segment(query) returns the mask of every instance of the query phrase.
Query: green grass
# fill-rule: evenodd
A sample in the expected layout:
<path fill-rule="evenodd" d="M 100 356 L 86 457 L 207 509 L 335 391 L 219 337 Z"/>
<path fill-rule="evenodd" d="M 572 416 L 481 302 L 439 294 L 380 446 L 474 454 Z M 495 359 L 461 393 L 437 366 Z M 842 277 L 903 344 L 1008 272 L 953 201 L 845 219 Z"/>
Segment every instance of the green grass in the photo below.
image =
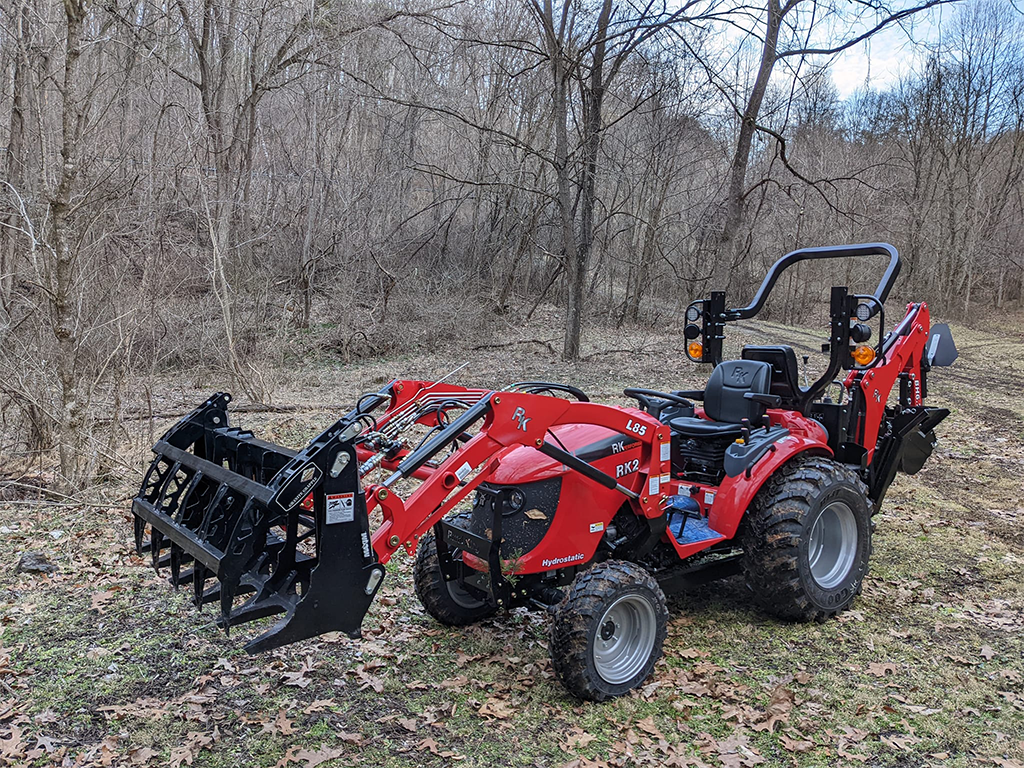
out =
<path fill-rule="evenodd" d="M 211 607 L 198 614 L 184 589 L 176 593 L 130 551 L 131 522 L 124 501 L 104 508 L 0 503 L 0 524 L 12 530 L 0 538 L 0 684 L 0 759 L 12 765 L 136 764 L 152 750 L 151 765 L 186 764 L 183 747 L 194 766 L 262 766 L 314 764 L 323 754 L 337 755 L 326 766 L 525 766 L 682 764 L 792 766 L 1019 766 L 1024 757 L 1024 493 L 1024 442 L 1018 425 L 1005 414 L 1024 416 L 1013 373 L 1024 357 L 1024 342 L 1018 336 L 955 329 L 963 357 L 955 370 L 932 376 L 932 402 L 952 408 L 935 455 L 919 476 L 898 478 L 877 521 L 872 564 L 862 597 L 839 620 L 807 625 L 779 623 L 752 605 L 740 579 L 713 584 L 671 600 L 672 617 L 664 658 L 647 684 L 633 694 L 601 705 L 575 701 L 555 681 L 547 655 L 545 615 L 518 611 L 460 631 L 439 627 L 428 618 L 412 594 L 410 560 L 402 554 L 391 562 L 382 596 L 366 619 L 364 641 L 325 637 L 251 659 L 240 650 L 241 641 L 262 629 L 243 627 L 227 638 L 214 625 Z M 604 357 L 577 368 L 534 355 L 536 376 L 572 380 L 614 403 L 616 383 L 694 383 L 700 375 L 655 351 Z M 347 367 L 334 384 L 315 390 L 320 402 L 342 402 L 392 372 L 431 377 L 449 361 L 408 358 L 400 370 L 387 360 Z M 315 412 L 246 418 L 244 424 L 281 443 L 300 444 L 332 418 Z M 62 569 L 57 577 L 16 575 L 12 565 L 27 550 L 45 551 Z M 482 363 L 496 382 L 518 378 L 522 361 L 502 351 Z M 87 501 L 131 495 L 128 485 L 98 488 Z M 615 337 L 603 341 L 608 348 L 623 348 L 637 340 Z M 379 694 L 357 674 L 362 669 L 384 687 Z M 484 716 L 480 710 L 497 702 L 501 717 Z M 359 745 L 340 734 L 358 734 Z"/>

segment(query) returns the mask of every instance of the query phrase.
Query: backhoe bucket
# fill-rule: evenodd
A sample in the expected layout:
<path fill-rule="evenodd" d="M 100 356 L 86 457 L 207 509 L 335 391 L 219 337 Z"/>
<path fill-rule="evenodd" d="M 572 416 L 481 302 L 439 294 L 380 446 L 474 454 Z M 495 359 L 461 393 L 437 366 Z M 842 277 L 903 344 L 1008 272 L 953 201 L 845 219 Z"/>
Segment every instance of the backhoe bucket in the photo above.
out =
<path fill-rule="evenodd" d="M 191 583 L 197 607 L 219 600 L 221 611 L 219 623 L 226 631 L 233 625 L 281 613 L 285 615 L 273 628 L 244 646 L 249 653 L 261 652 L 334 630 L 358 638 L 361 624 L 385 573 L 371 545 L 365 499 L 358 480 L 358 462 L 352 441 L 361 426 L 344 417 L 298 452 L 254 438 L 251 432 L 228 426 L 227 406 L 231 395 L 219 392 L 169 430 L 153 447 L 155 455 L 133 504 L 135 543 L 140 554 L 148 551 L 157 570 L 168 565 L 174 586 Z M 211 576 L 220 583 L 207 588 Z"/>

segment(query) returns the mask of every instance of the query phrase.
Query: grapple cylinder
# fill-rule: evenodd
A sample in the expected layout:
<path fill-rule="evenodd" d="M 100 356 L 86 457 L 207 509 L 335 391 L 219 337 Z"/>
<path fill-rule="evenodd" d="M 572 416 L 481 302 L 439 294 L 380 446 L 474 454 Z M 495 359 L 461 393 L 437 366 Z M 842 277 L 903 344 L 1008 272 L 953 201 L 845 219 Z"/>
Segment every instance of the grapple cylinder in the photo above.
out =
<path fill-rule="evenodd" d="M 244 647 L 252 654 L 335 630 L 358 638 L 361 624 L 385 573 L 372 547 L 364 495 L 359 485 L 358 462 L 352 439 L 360 428 L 350 417 L 342 418 L 298 452 L 258 439 L 250 432 L 229 426 L 227 408 L 231 395 L 219 392 L 172 427 L 153 447 L 155 455 L 133 504 L 135 544 L 140 554 L 148 552 L 155 568 L 168 567 L 173 585 L 191 584 L 196 606 L 218 601 L 221 613 L 219 623 L 227 631 L 232 625 L 283 613 L 282 620 Z"/>

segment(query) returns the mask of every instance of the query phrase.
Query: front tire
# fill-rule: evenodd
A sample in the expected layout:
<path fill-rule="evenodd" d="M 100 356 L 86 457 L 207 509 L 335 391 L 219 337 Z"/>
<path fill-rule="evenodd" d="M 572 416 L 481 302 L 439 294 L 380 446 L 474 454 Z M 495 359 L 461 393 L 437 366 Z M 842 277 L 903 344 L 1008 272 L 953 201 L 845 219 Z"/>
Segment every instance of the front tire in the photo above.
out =
<path fill-rule="evenodd" d="M 747 584 L 763 607 L 780 618 L 795 620 L 824 620 L 847 608 L 861 591 L 871 552 L 871 512 L 864 485 L 853 470 L 830 459 L 819 457 L 800 457 L 784 466 L 760 490 L 747 514 L 747 522 L 742 538 L 745 553 L 744 566 Z"/>
<path fill-rule="evenodd" d="M 415 593 L 427 612 L 440 623 L 449 626 L 466 626 L 495 614 L 497 609 L 487 601 L 472 594 L 457 582 L 445 580 L 441 567 L 433 531 L 429 531 L 420 538 L 413 570 Z M 455 559 L 461 558 L 461 551 L 455 550 L 452 554 Z"/>
<path fill-rule="evenodd" d="M 662 646 L 667 633 L 668 614 L 664 594 L 655 579 L 640 566 L 624 561 L 607 561 L 577 575 L 563 600 L 555 609 L 550 628 L 550 652 L 556 674 L 567 689 L 582 700 L 601 701 L 621 695 L 636 687 L 650 675 L 662 652 Z"/>

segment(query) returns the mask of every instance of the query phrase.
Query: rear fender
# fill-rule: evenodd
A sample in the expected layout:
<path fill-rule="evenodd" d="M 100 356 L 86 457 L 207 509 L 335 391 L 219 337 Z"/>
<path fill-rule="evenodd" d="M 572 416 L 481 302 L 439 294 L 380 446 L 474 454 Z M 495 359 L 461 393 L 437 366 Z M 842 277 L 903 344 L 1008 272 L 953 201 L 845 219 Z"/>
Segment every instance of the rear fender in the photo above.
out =
<path fill-rule="evenodd" d="M 745 473 L 724 480 L 716 493 L 708 519 L 709 527 L 728 538 L 733 538 L 736 534 L 740 521 L 760 489 L 775 473 L 780 467 L 799 455 L 810 454 L 831 456 L 832 452 L 827 444 L 816 438 L 795 434 L 791 434 L 776 441 L 768 453 L 753 466 L 749 478 Z"/>

